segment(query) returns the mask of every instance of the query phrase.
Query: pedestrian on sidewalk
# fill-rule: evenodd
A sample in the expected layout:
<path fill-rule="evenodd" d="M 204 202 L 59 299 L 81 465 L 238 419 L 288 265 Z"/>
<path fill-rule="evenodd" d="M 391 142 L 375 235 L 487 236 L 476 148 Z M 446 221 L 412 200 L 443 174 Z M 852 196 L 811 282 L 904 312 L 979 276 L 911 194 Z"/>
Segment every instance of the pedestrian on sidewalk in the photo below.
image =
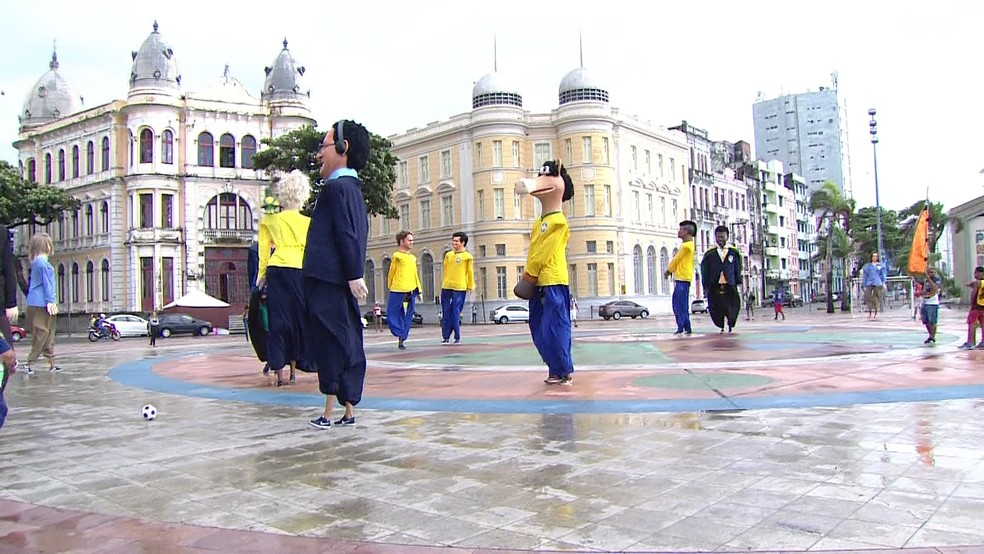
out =
<path fill-rule="evenodd" d="M 785 319 L 785 315 L 783 311 L 784 293 L 783 289 L 781 287 L 777 287 L 773 292 L 774 320 L 777 320 L 781 314 L 783 322 Z"/>
<path fill-rule="evenodd" d="M 974 280 L 966 284 L 971 290 L 970 303 L 970 307 L 967 318 L 967 339 L 965 343 L 958 348 L 963 350 L 969 350 L 975 348 L 976 328 L 981 327 L 982 331 L 981 342 L 977 344 L 976 349 L 984 349 L 984 266 L 977 266 L 974 270 Z"/>
<path fill-rule="evenodd" d="M 53 252 L 53 242 L 48 234 L 41 232 L 31 237 L 29 244 L 31 260 L 29 286 L 27 297 L 27 322 L 32 339 L 32 347 L 25 364 L 25 372 L 29 374 L 35 373 L 30 366 L 43 355 L 49 361 L 49 371 L 59 371 L 63 369 L 55 363 L 54 348 L 54 341 L 56 329 L 56 316 L 58 312 L 55 295 L 54 269 L 48 259 Z"/>

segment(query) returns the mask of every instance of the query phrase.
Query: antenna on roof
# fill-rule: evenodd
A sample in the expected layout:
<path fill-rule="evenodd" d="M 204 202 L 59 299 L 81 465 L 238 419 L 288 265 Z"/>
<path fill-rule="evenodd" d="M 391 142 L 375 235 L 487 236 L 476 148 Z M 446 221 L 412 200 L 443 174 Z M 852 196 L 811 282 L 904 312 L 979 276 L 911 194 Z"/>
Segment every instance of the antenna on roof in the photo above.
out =
<path fill-rule="evenodd" d="M 580 67 L 582 68 L 584 67 L 583 56 L 583 39 L 580 27 L 579 29 L 579 45 L 580 63 Z"/>
<path fill-rule="evenodd" d="M 493 43 L 494 65 L 494 71 L 497 71 L 497 41 L 495 33 L 493 36 Z"/>

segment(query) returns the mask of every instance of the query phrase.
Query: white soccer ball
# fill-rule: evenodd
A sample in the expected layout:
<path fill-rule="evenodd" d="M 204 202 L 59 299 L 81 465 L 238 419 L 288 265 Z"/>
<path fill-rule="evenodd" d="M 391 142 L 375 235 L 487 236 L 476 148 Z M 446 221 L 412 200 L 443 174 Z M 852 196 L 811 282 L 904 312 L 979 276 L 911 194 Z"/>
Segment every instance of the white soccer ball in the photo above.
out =
<path fill-rule="evenodd" d="M 142 411 L 142 415 L 145 420 L 150 421 L 156 419 L 157 415 L 157 410 L 155 406 L 147 404 L 143 407 Z"/>

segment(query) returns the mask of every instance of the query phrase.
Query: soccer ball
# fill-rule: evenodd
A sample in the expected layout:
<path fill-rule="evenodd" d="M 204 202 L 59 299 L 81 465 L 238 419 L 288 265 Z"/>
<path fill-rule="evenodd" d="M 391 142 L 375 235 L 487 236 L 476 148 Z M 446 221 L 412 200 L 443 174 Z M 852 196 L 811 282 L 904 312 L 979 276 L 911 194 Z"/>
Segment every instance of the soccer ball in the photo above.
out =
<path fill-rule="evenodd" d="M 145 420 L 150 421 L 156 419 L 157 415 L 157 410 L 155 406 L 147 404 L 143 407 L 142 411 L 142 415 Z"/>

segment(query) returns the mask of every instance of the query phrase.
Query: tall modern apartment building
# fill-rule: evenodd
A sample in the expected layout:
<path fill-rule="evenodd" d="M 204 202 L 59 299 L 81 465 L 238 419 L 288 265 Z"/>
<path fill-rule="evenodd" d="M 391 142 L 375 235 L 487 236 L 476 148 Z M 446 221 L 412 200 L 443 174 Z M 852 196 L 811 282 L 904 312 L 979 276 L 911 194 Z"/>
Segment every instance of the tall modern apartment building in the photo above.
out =
<path fill-rule="evenodd" d="M 787 171 L 803 176 L 810 191 L 816 190 L 827 180 L 837 183 L 844 194 L 851 196 L 851 177 L 846 116 L 846 103 L 839 98 L 835 78 L 833 87 L 821 87 L 816 91 L 781 96 L 771 99 L 760 98 L 753 106 L 754 137 L 756 158 L 767 161 L 780 160 Z"/>

